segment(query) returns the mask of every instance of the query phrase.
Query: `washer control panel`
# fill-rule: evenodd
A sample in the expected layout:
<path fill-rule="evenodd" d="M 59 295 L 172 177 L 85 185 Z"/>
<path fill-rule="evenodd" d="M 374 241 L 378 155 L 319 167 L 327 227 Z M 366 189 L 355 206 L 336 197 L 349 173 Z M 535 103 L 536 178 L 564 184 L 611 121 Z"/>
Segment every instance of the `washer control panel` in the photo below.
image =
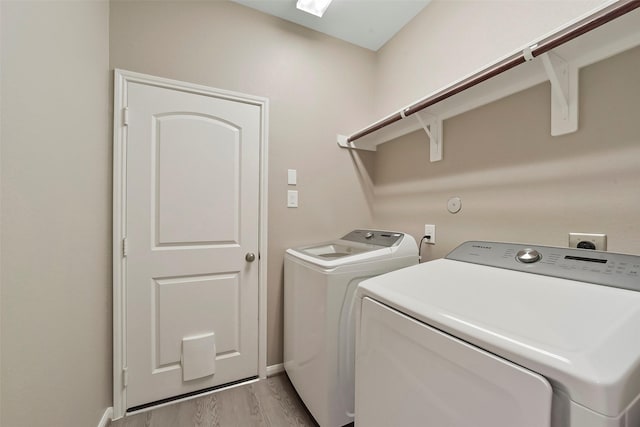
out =
<path fill-rule="evenodd" d="M 640 256 L 597 251 L 591 250 L 506 243 L 470 241 L 459 246 L 444 258 L 448 259 L 537 274 L 627 289 L 640 291 Z"/>
<path fill-rule="evenodd" d="M 344 240 L 362 243 L 377 245 L 377 246 L 390 247 L 398 244 L 404 235 L 403 233 L 375 230 L 354 230 L 342 237 L 341 240 Z"/>

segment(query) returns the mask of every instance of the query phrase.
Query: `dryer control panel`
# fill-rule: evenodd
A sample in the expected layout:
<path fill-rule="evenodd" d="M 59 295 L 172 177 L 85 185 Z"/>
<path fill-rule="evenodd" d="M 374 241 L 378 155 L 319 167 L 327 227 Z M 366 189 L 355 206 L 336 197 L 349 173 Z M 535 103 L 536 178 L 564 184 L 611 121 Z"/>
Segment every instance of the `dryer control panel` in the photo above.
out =
<path fill-rule="evenodd" d="M 353 230 L 340 239 L 350 241 L 386 247 L 392 247 L 399 243 L 405 233 L 402 233 L 389 231 L 371 230 Z"/>
<path fill-rule="evenodd" d="M 475 241 L 468 241 L 459 246 L 445 257 L 447 259 L 555 277 L 638 291 L 640 291 L 640 256 L 581 249 L 542 246 L 513 243 L 506 243 Z"/>

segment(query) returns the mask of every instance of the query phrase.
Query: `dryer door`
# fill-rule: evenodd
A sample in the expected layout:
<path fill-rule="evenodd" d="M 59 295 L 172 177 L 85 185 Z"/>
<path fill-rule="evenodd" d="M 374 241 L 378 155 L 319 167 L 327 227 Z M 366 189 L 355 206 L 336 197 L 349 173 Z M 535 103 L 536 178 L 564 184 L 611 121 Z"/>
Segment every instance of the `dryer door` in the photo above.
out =
<path fill-rule="evenodd" d="M 356 347 L 356 424 L 369 427 L 408 426 L 468 427 L 550 427 L 552 389 L 545 378 L 419 322 L 399 312 L 368 298 L 364 298 L 358 327 Z"/>

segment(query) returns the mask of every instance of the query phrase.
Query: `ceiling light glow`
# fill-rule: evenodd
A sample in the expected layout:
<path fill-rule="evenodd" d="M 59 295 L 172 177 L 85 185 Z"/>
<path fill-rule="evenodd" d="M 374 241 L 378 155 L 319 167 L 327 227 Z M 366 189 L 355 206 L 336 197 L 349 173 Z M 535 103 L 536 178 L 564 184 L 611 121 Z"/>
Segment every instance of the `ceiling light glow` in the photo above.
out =
<path fill-rule="evenodd" d="M 319 17 L 322 17 L 332 0 L 298 0 L 296 7 L 301 10 Z"/>

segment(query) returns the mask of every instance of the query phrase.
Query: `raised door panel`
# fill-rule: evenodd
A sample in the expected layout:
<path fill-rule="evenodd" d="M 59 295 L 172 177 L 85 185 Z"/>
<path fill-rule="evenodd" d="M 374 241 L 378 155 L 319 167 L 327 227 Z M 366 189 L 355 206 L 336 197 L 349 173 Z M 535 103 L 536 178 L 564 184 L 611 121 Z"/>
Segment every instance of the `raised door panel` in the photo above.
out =
<path fill-rule="evenodd" d="M 218 274 L 203 276 L 191 276 L 182 278 L 160 279 L 154 280 L 155 284 L 152 296 L 156 310 L 153 326 L 156 343 L 154 355 L 155 369 L 180 369 L 181 355 L 181 342 L 184 337 L 201 336 L 215 331 L 215 338 L 217 358 L 228 357 L 239 354 L 241 349 L 239 332 L 240 294 L 238 274 Z"/>
<path fill-rule="evenodd" d="M 239 233 L 240 129 L 215 117 L 191 114 L 170 113 L 154 117 L 154 138 L 156 155 L 153 164 L 156 178 L 155 187 L 157 202 L 155 216 L 156 225 L 156 246 L 208 244 L 239 242 Z"/>

